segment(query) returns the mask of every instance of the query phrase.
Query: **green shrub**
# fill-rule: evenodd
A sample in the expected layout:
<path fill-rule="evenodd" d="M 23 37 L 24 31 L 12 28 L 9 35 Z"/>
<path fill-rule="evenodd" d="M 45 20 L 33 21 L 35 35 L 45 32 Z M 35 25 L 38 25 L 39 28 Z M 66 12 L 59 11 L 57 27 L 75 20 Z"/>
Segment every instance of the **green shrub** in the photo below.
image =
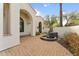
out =
<path fill-rule="evenodd" d="M 68 43 L 70 47 L 70 49 L 74 55 L 79 55 L 79 35 L 78 35 L 75 33 L 68 33 L 64 35 L 64 39 L 67 43 L 68 41 Z"/>
<path fill-rule="evenodd" d="M 74 19 L 76 20 L 71 20 L 70 23 L 69 23 L 64 26 L 74 26 L 79 25 L 79 19 Z"/>

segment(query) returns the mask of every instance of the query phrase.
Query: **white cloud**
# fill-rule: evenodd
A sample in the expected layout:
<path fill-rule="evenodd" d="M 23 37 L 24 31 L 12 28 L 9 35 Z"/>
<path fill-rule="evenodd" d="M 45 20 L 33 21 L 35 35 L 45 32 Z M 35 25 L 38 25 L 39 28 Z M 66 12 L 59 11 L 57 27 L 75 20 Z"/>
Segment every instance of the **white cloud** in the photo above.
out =
<path fill-rule="evenodd" d="M 47 4 L 42 5 L 45 7 L 47 7 Z"/>
<path fill-rule="evenodd" d="M 46 7 L 50 4 L 43 4 L 44 7 Z"/>
<path fill-rule="evenodd" d="M 37 12 L 36 16 L 40 16 L 41 14 L 41 12 L 36 9 L 34 10 Z"/>
<path fill-rule="evenodd" d="M 66 12 L 63 12 L 63 14 L 66 14 Z"/>

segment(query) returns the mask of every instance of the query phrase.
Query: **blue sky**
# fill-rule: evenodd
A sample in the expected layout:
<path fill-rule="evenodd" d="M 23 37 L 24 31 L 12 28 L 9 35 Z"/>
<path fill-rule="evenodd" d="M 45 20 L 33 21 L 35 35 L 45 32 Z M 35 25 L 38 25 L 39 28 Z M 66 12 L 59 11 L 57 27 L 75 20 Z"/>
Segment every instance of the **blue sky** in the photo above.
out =
<path fill-rule="evenodd" d="M 59 3 L 32 3 L 32 7 L 37 11 L 37 15 L 41 16 L 52 15 L 57 15 L 58 17 L 59 13 Z M 77 11 L 75 10 L 79 11 L 79 4 L 77 3 L 63 3 L 63 12 L 66 12 Z"/>

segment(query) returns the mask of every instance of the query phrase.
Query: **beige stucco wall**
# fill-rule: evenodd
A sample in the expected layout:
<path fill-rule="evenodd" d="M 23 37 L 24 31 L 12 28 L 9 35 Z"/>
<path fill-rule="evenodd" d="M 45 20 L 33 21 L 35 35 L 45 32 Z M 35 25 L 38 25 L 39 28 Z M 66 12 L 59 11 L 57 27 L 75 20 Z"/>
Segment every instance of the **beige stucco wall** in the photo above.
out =
<path fill-rule="evenodd" d="M 10 27 L 11 31 L 11 35 L 5 36 L 3 34 L 3 5 L 4 4 L 0 3 L 0 26 L 1 30 L 0 28 L 0 35 L 1 33 L 0 38 L 0 51 L 14 46 L 20 44 L 20 39 L 19 35 L 20 35 L 19 31 L 18 27 L 19 29 L 19 16 L 18 18 L 19 14 L 19 6 L 15 6 L 18 4 L 11 4 L 10 7 L 10 17 L 11 15 L 10 20 L 10 24 L 11 22 Z"/>
<path fill-rule="evenodd" d="M 31 26 L 31 30 L 30 31 L 32 36 L 35 36 L 37 31 L 38 31 L 37 26 L 38 28 L 38 23 L 41 22 L 42 22 L 42 32 L 43 30 L 43 18 L 40 16 L 36 16 L 36 12 L 31 6 L 31 4 L 25 4 L 27 3 L 23 4 L 25 3 L 21 4 L 20 5 L 20 9 L 25 9 L 28 13 L 29 11 L 29 13 L 32 17 L 31 21 L 31 25 L 29 26 Z M 22 32 L 21 34 L 23 34 Z"/>
<path fill-rule="evenodd" d="M 44 32 L 43 26 L 44 28 L 43 23 L 43 19 L 44 20 L 41 16 L 36 16 L 36 26 L 35 24 L 36 28 L 36 32 L 39 32 L 38 25 L 39 27 L 39 22 L 41 22 L 42 24 L 42 32 Z"/>
<path fill-rule="evenodd" d="M 3 32 L 3 24 L 2 26 L 3 22 L 3 5 L 4 4 L 0 3 L 0 38 L 2 38 Z"/>
<path fill-rule="evenodd" d="M 20 16 L 23 20 L 24 22 L 24 32 L 20 32 L 21 37 L 22 36 L 27 35 L 31 35 L 32 23 L 32 19 L 29 17 L 31 16 L 25 13 L 22 13 L 21 11 Z"/>
<path fill-rule="evenodd" d="M 35 31 L 36 33 L 35 29 L 35 25 L 36 15 L 35 17 L 36 13 L 31 7 L 30 4 L 22 3 L 20 5 L 19 3 L 20 9 L 23 9 L 27 11 L 27 13 L 28 11 L 32 18 L 32 22 L 31 29 L 32 27 L 31 31 L 31 35 L 34 36 L 35 36 Z"/>
<path fill-rule="evenodd" d="M 3 3 L 0 3 L 0 51 L 4 50 L 5 49 L 12 47 L 20 44 L 20 35 L 21 33 L 20 33 L 20 11 L 22 9 L 26 10 L 31 15 L 32 18 L 30 20 L 31 21 L 31 25 L 29 25 L 29 26 L 26 24 L 27 23 L 26 20 L 28 20 L 28 18 L 26 18 L 26 20 L 24 20 L 25 21 L 25 25 L 26 25 L 25 30 L 27 30 L 27 32 L 25 31 L 26 32 L 25 35 L 26 33 L 30 33 L 32 36 L 35 36 L 36 30 L 37 30 L 37 26 L 36 26 L 38 22 L 40 20 L 40 21 L 43 21 L 41 19 L 43 18 L 34 16 L 36 15 L 36 12 L 35 12 L 36 11 L 32 9 L 30 4 L 25 4 L 25 3 L 18 4 L 18 3 L 12 3 L 10 4 L 10 31 L 11 31 L 11 34 L 6 36 L 3 35 Z M 25 17 L 23 17 L 25 19 Z M 27 28 L 29 29 L 27 30 Z M 29 27 L 29 28 L 28 27 Z"/>

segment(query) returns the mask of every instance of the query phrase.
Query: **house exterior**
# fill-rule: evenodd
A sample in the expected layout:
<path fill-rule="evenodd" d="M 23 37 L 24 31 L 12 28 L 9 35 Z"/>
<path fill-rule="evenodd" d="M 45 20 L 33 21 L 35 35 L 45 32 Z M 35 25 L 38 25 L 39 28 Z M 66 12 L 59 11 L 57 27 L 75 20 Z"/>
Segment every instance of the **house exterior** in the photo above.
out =
<path fill-rule="evenodd" d="M 33 36 L 37 35 L 36 34 L 36 32 L 38 32 L 42 33 L 43 31 L 43 18 L 40 16 L 36 16 L 36 12 L 31 6 L 31 4 L 23 3 L 0 3 L 0 51 L 1 51 L 8 48 L 15 46 L 20 44 L 20 36 L 28 35 Z"/>

